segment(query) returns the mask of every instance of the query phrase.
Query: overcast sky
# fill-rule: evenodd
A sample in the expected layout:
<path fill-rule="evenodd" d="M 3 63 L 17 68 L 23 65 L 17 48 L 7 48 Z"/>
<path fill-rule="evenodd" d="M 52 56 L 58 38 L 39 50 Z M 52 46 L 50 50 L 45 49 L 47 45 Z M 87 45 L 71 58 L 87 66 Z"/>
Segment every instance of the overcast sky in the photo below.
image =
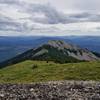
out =
<path fill-rule="evenodd" d="M 19 35 L 21 36 L 38 35 L 55 36 L 55 35 L 59 36 L 66 35 L 100 35 L 100 0 L 0 0 L 0 36 L 15 36 Z"/>

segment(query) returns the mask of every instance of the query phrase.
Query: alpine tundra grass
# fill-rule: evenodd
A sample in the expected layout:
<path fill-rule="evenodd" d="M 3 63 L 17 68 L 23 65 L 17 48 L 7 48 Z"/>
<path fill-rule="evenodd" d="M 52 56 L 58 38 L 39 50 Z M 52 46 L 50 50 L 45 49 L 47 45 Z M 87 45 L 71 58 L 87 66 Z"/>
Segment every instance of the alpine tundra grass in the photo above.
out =
<path fill-rule="evenodd" d="M 61 64 L 52 62 L 42 61 L 34 61 L 28 60 L 11 66 L 6 67 L 2 69 L 0 69 L 0 83 L 24 83 L 41 82 L 51 81 L 68 80 L 82 80 L 86 81 L 84 80 L 90 81 L 88 80 L 100 81 L 100 62 L 87 62 L 75 63 L 71 63 Z"/>

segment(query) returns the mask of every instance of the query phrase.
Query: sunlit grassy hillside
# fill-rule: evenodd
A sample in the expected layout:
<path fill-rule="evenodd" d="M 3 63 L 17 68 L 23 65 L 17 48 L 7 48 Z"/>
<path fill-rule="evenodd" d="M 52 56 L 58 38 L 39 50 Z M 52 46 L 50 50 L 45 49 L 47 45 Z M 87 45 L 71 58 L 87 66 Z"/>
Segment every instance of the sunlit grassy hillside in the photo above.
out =
<path fill-rule="evenodd" d="M 9 66 L 3 69 L 0 69 L 0 82 L 3 83 L 28 83 L 44 81 L 59 80 L 93 80 L 100 81 L 100 62 L 87 62 L 75 63 L 59 64 L 51 62 L 41 61 L 26 61 L 15 65 Z"/>

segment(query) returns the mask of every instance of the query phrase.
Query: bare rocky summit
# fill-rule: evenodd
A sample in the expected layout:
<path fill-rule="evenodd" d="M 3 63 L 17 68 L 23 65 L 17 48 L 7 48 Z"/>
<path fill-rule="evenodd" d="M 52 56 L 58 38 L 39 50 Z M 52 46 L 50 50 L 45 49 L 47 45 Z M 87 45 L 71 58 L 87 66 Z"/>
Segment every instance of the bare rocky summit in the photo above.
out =
<path fill-rule="evenodd" d="M 89 82 L 85 81 L 86 82 L 82 81 L 63 81 L 55 82 L 51 81 L 53 82 L 42 83 L 26 84 L 0 84 L 0 100 L 100 100 L 100 82 L 91 82 L 93 81 Z"/>
<path fill-rule="evenodd" d="M 58 50 L 62 50 L 65 54 L 66 55 L 67 53 L 67 55 L 77 59 L 80 60 L 90 61 L 93 60 L 98 60 L 99 58 L 94 54 L 90 51 L 86 49 L 80 47 L 74 44 L 63 42 L 65 41 L 57 40 L 52 40 L 48 41 L 47 45 L 50 45 L 51 47 L 58 48 Z"/>

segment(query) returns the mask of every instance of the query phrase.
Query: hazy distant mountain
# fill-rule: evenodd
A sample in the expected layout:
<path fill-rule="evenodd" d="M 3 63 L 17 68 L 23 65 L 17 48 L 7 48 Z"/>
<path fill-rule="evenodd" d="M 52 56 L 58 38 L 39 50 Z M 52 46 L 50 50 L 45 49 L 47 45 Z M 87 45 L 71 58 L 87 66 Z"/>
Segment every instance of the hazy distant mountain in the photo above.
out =
<path fill-rule="evenodd" d="M 74 45 L 75 44 L 66 43 L 60 40 L 51 40 L 47 43 L 43 44 L 40 46 L 36 48 L 28 50 L 28 51 L 17 56 L 11 59 L 0 64 L 1 68 L 2 67 L 10 65 L 21 62 L 21 61 L 28 60 L 37 60 L 52 61 L 61 63 L 74 62 L 89 61 L 94 61 L 99 60 L 99 57 L 98 57 L 93 53 L 90 51 L 86 49 L 83 49 L 78 46 Z"/>
<path fill-rule="evenodd" d="M 33 36 L 35 37 L 0 37 L 0 62 L 4 61 L 5 60 L 9 59 L 26 51 L 30 49 L 34 48 L 40 45 L 41 44 L 43 44 L 50 40 L 63 40 L 68 43 L 73 43 L 78 45 L 83 48 L 86 48 L 92 51 L 94 51 L 100 53 L 100 37 L 93 36 L 95 37 L 87 36 L 73 36 L 57 37 L 43 37 L 41 36 L 37 37 Z"/>

